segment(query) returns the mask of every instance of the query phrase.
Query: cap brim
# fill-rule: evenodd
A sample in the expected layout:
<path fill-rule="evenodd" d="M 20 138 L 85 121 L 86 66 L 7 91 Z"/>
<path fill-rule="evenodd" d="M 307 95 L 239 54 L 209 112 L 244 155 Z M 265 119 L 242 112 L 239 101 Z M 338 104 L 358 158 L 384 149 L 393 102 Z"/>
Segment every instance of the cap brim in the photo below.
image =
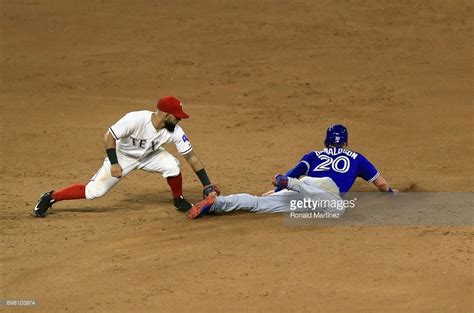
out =
<path fill-rule="evenodd" d="M 177 118 L 181 119 L 185 119 L 189 118 L 189 115 L 187 114 L 183 111 L 179 112 L 175 114 L 172 115 L 175 116 Z"/>

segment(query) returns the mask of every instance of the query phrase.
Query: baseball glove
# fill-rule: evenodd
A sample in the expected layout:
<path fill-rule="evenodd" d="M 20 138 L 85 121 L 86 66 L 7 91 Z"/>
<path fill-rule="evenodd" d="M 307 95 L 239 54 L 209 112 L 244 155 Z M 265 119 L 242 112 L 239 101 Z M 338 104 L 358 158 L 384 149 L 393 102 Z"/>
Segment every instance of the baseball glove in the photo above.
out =
<path fill-rule="evenodd" d="M 219 186 L 214 184 L 212 184 L 205 186 L 203 189 L 203 199 L 205 199 L 210 193 L 215 192 L 217 197 L 218 196 L 220 195 L 220 190 Z"/>

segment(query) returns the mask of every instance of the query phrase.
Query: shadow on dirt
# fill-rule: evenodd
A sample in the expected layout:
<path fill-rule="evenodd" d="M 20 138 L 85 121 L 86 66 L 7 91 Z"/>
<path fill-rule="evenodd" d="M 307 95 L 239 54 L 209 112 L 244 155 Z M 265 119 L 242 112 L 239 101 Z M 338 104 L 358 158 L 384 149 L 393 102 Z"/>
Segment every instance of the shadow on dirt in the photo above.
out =
<path fill-rule="evenodd" d="M 84 213 L 98 213 L 124 211 L 134 211 L 150 207 L 154 205 L 159 206 L 164 206 L 173 208 L 173 204 L 170 192 L 166 191 L 167 192 L 145 193 L 132 194 L 123 199 L 115 202 L 105 207 L 102 206 L 98 207 L 94 207 L 92 202 L 87 203 L 87 206 L 79 206 L 72 208 L 59 208 L 53 207 L 49 214 L 68 212 L 75 213 L 81 212 Z M 192 190 L 187 192 L 187 199 L 192 202 L 196 202 L 200 200 L 200 190 Z"/>

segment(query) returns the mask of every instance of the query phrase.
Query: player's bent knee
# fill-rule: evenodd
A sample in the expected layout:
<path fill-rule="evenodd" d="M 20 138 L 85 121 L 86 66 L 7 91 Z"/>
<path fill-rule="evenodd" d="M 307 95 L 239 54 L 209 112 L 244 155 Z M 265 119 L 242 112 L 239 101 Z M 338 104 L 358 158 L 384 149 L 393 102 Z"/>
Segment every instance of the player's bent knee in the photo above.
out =
<path fill-rule="evenodd" d="M 86 186 L 85 190 L 85 194 L 87 199 L 91 200 L 102 197 L 103 196 L 108 192 L 108 189 L 98 186 L 93 182 L 89 182 Z"/>
<path fill-rule="evenodd" d="M 165 177 L 173 177 L 179 175 L 181 171 L 180 170 L 180 162 L 175 158 L 171 156 L 167 161 L 162 164 L 161 172 L 164 178 Z"/>
<path fill-rule="evenodd" d="M 176 166 L 167 168 L 162 171 L 163 178 L 164 177 L 171 177 L 178 176 L 180 173 L 180 169 L 179 165 Z"/>

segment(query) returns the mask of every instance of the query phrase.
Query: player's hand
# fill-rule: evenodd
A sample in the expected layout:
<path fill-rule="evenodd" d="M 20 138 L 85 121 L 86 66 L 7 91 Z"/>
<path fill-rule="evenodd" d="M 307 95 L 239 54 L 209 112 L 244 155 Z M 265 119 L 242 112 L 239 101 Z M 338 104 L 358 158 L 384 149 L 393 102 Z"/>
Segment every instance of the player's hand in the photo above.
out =
<path fill-rule="evenodd" d="M 274 190 L 269 190 L 271 191 L 268 191 L 262 194 L 262 196 L 266 196 L 270 195 L 274 193 Z"/>
<path fill-rule="evenodd" d="M 203 199 L 205 199 L 209 196 L 219 196 L 221 192 L 220 191 L 220 187 L 217 185 L 215 184 L 211 184 L 206 186 L 203 188 Z"/>
<path fill-rule="evenodd" d="M 122 169 L 120 165 L 118 164 L 113 164 L 110 169 L 112 177 L 120 178 L 122 175 Z"/>

